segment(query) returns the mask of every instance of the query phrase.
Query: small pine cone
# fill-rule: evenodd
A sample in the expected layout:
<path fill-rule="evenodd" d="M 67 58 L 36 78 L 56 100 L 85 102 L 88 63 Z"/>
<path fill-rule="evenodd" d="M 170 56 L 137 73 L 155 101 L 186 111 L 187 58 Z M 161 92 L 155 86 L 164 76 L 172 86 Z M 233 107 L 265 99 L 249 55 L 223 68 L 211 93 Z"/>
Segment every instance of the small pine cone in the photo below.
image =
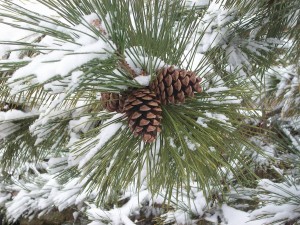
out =
<path fill-rule="evenodd" d="M 101 93 L 101 101 L 104 108 L 110 112 L 114 112 L 123 113 L 124 104 L 124 100 L 125 101 L 123 96 L 117 93 L 113 93 L 105 92 L 106 93 Z"/>
<path fill-rule="evenodd" d="M 201 93 L 202 89 L 199 83 L 201 82 L 201 78 L 197 77 L 197 75 L 193 72 L 182 69 L 176 69 L 172 66 L 167 68 L 163 68 L 157 72 L 157 77 L 150 85 L 150 89 L 155 92 L 157 96 L 161 101 L 162 104 L 173 103 L 171 104 L 178 103 L 183 103 L 186 97 L 194 97 L 194 92 Z"/>
<path fill-rule="evenodd" d="M 143 141 L 150 143 L 154 142 L 157 136 L 157 133 L 161 131 L 161 123 L 162 115 L 161 117 L 162 112 L 160 100 L 156 99 L 156 94 L 147 88 L 141 88 L 143 89 L 138 89 L 132 92 L 125 101 L 124 107 L 124 111 L 128 118 L 129 126 L 135 137 L 142 136 Z"/>

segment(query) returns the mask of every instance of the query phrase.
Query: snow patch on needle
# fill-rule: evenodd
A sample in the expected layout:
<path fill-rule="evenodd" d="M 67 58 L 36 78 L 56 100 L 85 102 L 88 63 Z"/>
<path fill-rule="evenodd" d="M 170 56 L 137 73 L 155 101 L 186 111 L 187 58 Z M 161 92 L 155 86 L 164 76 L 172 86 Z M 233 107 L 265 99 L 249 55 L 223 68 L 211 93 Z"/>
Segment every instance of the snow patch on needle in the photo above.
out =
<path fill-rule="evenodd" d="M 87 162 L 91 160 L 91 159 L 104 145 L 107 141 L 117 133 L 120 128 L 121 128 L 122 124 L 121 122 L 117 123 L 111 123 L 110 125 L 109 123 L 117 119 L 123 115 L 121 114 L 117 114 L 114 116 L 105 122 L 105 123 L 109 125 L 102 129 L 100 134 L 95 138 L 99 140 L 99 141 L 97 145 L 89 151 L 79 163 L 79 169 L 83 168 L 83 167 Z M 89 144 L 89 143 L 90 142 L 86 143 Z"/>
<path fill-rule="evenodd" d="M 136 77 L 133 79 L 141 85 L 144 86 L 149 86 L 149 84 L 151 80 L 151 76 L 149 75 L 145 76 L 141 75 Z"/>

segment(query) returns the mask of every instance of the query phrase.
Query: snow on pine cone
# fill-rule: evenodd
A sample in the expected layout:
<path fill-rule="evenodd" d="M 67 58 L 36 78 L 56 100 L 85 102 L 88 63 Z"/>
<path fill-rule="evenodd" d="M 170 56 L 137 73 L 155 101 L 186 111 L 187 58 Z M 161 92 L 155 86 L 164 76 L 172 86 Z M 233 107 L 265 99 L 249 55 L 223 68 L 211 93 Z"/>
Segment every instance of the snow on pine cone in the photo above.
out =
<path fill-rule="evenodd" d="M 123 112 L 124 102 L 125 101 L 123 96 L 117 93 L 104 92 L 106 93 L 101 93 L 101 101 L 104 108 L 110 112 L 116 112 L 121 113 Z"/>
<path fill-rule="evenodd" d="M 179 103 L 183 103 L 186 97 L 194 97 L 194 92 L 201 93 L 202 89 L 199 83 L 201 82 L 201 78 L 197 77 L 197 75 L 193 72 L 182 69 L 176 69 L 172 66 L 167 68 L 163 68 L 158 71 L 156 79 L 150 84 L 150 89 L 155 92 L 158 99 L 160 99 L 162 104 L 173 103 L 171 104 Z"/>
<path fill-rule="evenodd" d="M 142 136 L 143 141 L 149 143 L 154 142 L 157 136 L 157 133 L 161 131 L 161 123 L 162 115 L 161 102 L 156 98 L 156 94 L 148 88 L 142 88 L 133 91 L 128 97 L 125 101 L 124 107 L 124 111 L 128 118 L 129 126 L 135 137 Z"/>

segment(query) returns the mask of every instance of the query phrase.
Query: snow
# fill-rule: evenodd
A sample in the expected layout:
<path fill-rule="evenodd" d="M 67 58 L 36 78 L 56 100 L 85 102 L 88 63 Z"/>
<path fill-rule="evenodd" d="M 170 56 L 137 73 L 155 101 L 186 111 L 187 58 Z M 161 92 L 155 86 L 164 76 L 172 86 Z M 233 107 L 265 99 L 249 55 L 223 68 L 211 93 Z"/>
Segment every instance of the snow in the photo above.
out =
<path fill-rule="evenodd" d="M 78 183 L 79 179 L 73 179 L 73 180 L 66 184 L 60 192 L 60 193 L 55 196 L 54 195 L 53 202 L 58 206 L 58 210 L 61 211 L 73 205 L 74 205 L 75 202 L 78 195 L 80 191 L 81 187 Z"/>
<path fill-rule="evenodd" d="M 245 64 L 250 67 L 251 67 L 249 60 L 247 56 L 238 46 L 238 44 L 233 44 L 229 46 L 223 46 L 225 47 L 225 51 L 228 58 L 228 62 L 230 63 L 230 67 L 229 68 L 233 67 L 233 71 L 242 69 Z"/>
<path fill-rule="evenodd" d="M 56 39 L 46 36 L 45 40 L 41 39 L 41 44 L 45 44 L 45 48 L 50 50 L 43 50 L 43 54 L 38 55 L 30 60 L 31 60 L 28 64 L 15 71 L 11 78 L 9 80 L 10 86 L 12 89 L 12 93 L 17 93 L 23 89 L 19 88 L 23 85 L 24 81 L 29 79 L 26 77 L 33 75 L 29 80 L 31 84 L 43 84 L 56 77 L 64 78 L 71 73 L 72 78 L 70 80 L 69 88 L 71 89 L 73 85 L 79 85 L 75 83 L 82 74 L 76 70 L 81 66 L 94 59 L 104 60 L 110 57 L 115 48 L 114 44 L 109 40 L 97 37 L 95 35 L 87 25 L 78 24 L 70 29 L 63 27 L 52 27 L 54 26 L 43 21 L 43 24 L 47 26 L 48 29 L 60 30 L 61 32 L 74 38 L 74 42 L 68 42 L 58 43 Z M 91 22 L 98 18 L 95 13 L 84 17 L 83 19 L 83 23 Z M 46 89 L 55 91 L 56 90 L 51 83 L 45 85 Z M 28 84 L 22 87 L 24 88 L 30 84 Z"/>
<path fill-rule="evenodd" d="M 101 59 L 105 59 L 109 56 L 104 52 L 107 50 L 111 50 L 110 45 L 102 40 L 95 41 L 97 42 L 80 47 L 74 44 L 68 43 L 62 46 L 62 50 L 58 51 L 54 51 L 46 55 L 40 55 L 36 57 L 27 65 L 17 70 L 9 80 L 8 82 L 12 83 L 11 87 L 14 88 L 14 84 L 13 82 L 32 74 L 36 75 L 36 82 L 41 84 L 58 75 L 62 76 L 62 77 L 67 75 L 73 70 L 77 68 L 91 60 L 96 58 Z M 86 54 L 89 52 L 94 52 L 92 53 Z M 52 62 L 57 61 L 59 62 Z"/>
<path fill-rule="evenodd" d="M 100 208 L 92 208 L 88 210 L 87 211 L 90 220 L 103 221 L 111 221 L 111 224 L 120 224 L 131 225 L 136 224 L 128 218 L 130 216 L 131 212 L 133 212 L 138 209 L 140 204 L 139 203 L 146 199 L 149 195 L 148 191 L 142 191 L 137 195 L 131 197 L 131 198 L 126 204 L 119 208 L 112 209 L 108 211 L 99 209 Z M 92 223 L 88 224 L 91 225 Z"/>
<path fill-rule="evenodd" d="M 149 75 L 145 76 L 141 75 L 138 76 L 133 79 L 136 81 L 141 85 L 144 86 L 149 86 L 149 84 L 151 80 L 151 76 Z"/>
<path fill-rule="evenodd" d="M 121 122 L 117 123 L 110 123 L 110 122 L 122 117 L 122 114 L 116 114 L 110 119 L 104 122 L 104 126 L 105 124 L 109 124 L 103 128 L 98 136 L 95 138 L 99 140 L 99 141 L 95 147 L 91 148 L 89 152 L 80 160 L 79 165 L 79 169 L 83 168 L 83 167 L 104 145 L 110 138 L 118 132 L 122 125 L 122 123 Z"/>
<path fill-rule="evenodd" d="M 275 222 L 288 219 L 288 220 L 292 220 L 298 218 L 300 214 L 298 211 L 299 207 L 296 205 L 280 204 L 282 205 L 270 205 L 266 206 L 261 209 L 256 210 L 251 214 L 253 219 L 256 219 L 256 216 L 267 215 L 272 215 L 272 217 L 267 219 L 258 220 L 256 221 L 261 223 L 260 224 L 266 224 L 275 223 Z M 264 223 L 264 221 L 268 221 L 266 222 Z"/>
<path fill-rule="evenodd" d="M 175 224 L 192 224 L 192 220 L 191 220 L 189 215 L 188 212 L 184 212 L 183 210 L 178 210 L 173 213 L 168 213 L 166 218 L 164 222 L 167 224 L 170 223 L 175 222 Z"/>
<path fill-rule="evenodd" d="M 229 120 L 230 119 L 223 114 L 216 113 L 206 112 L 203 114 L 209 118 L 215 119 L 221 121 L 223 123 L 228 123 Z"/>
<path fill-rule="evenodd" d="M 223 204 L 222 207 L 223 215 L 226 221 L 221 223 L 223 225 L 240 225 L 244 224 L 245 225 L 262 225 L 262 222 L 260 221 L 251 221 L 251 219 L 249 213 L 238 210 L 231 207 L 225 204 Z"/>
<path fill-rule="evenodd" d="M 52 10 L 46 6 L 40 3 L 36 0 L 24 1 L 15 0 L 11 0 L 11 2 L 15 4 L 24 8 L 25 9 L 38 13 L 45 16 L 50 16 L 57 17 L 58 15 Z"/>
<path fill-rule="evenodd" d="M 197 123 L 201 125 L 202 127 L 206 128 L 209 126 L 204 122 L 207 122 L 207 119 L 205 118 L 198 117 L 197 119 Z"/>
<path fill-rule="evenodd" d="M 69 131 L 70 139 L 68 144 L 66 145 L 69 147 L 70 147 L 80 140 L 80 134 L 83 134 L 88 132 L 92 125 L 92 120 L 91 116 L 83 116 L 78 119 L 70 120 L 69 125 Z M 69 165 L 73 165 L 74 161 L 70 158 L 73 158 L 70 155 L 70 157 Z"/>
<path fill-rule="evenodd" d="M 0 197 L 0 206 L 3 207 L 5 202 L 9 200 L 11 198 L 11 194 L 7 194 L 5 195 L 1 194 Z"/>
<path fill-rule="evenodd" d="M 140 75 L 144 75 L 144 73 L 152 75 L 160 68 L 169 66 L 168 64 L 161 59 L 156 57 L 147 55 L 144 51 L 142 47 L 143 46 L 136 46 L 126 49 L 125 50 L 125 60 L 129 67 L 134 70 L 135 74 Z M 144 68 L 147 70 L 145 71 L 144 71 L 140 68 Z"/>
<path fill-rule="evenodd" d="M 190 194 L 190 196 L 188 196 L 186 190 L 182 190 L 181 194 L 177 197 L 180 199 L 178 206 L 174 208 L 176 209 L 174 211 L 172 210 L 162 215 L 162 218 L 165 218 L 163 223 L 170 223 L 174 222 L 176 224 L 194 224 L 195 221 L 190 217 L 199 218 L 200 218 L 204 216 L 208 208 L 208 204 L 203 194 L 203 192 L 196 188 L 192 188 Z M 174 197 L 174 201 L 175 203 L 175 199 Z M 174 192 L 175 194 L 175 189 Z"/>
<path fill-rule="evenodd" d="M 263 179 L 259 181 L 258 186 L 263 189 L 273 193 L 274 194 L 272 198 L 272 196 L 268 196 L 268 199 L 265 200 L 271 201 L 281 196 L 288 197 L 290 197 L 294 195 L 296 196 L 300 196 L 300 192 L 299 187 L 295 186 L 291 186 L 286 184 L 277 184 L 267 179 Z"/>
<path fill-rule="evenodd" d="M 3 23 L 1 23 L 1 17 L 0 19 L 0 30 L 2 31 L 0 37 L 0 42 L 11 41 L 23 41 L 27 39 L 31 34 L 32 36 L 32 32 L 18 29 L 10 26 Z M 14 50 L 19 48 L 19 46 L 18 45 L 0 44 L 0 59 L 9 51 Z M 11 60 L 16 59 L 18 59 L 18 57 L 13 57 L 13 55 L 11 55 L 10 58 Z"/>
<path fill-rule="evenodd" d="M 223 43 L 225 43 L 228 38 L 228 28 L 224 25 L 230 22 L 234 19 L 234 16 L 233 11 L 229 11 L 226 9 L 221 5 L 222 1 L 216 2 L 218 1 L 212 1 L 210 4 L 204 17 L 203 16 L 201 27 L 203 27 L 203 31 L 205 32 L 201 40 L 200 47 L 201 48 L 200 52 L 205 52 L 214 47 L 218 45 L 223 45 Z"/>
<path fill-rule="evenodd" d="M 192 6 L 201 7 L 205 7 L 209 5 L 210 1 L 208 0 L 187 0 L 185 3 L 186 5 L 190 7 Z"/>
<path fill-rule="evenodd" d="M 0 112 L 0 123 L 10 121 L 24 119 L 36 116 L 38 115 L 37 113 L 29 112 L 25 112 L 18 110 L 13 109 L 6 112 Z"/>
<path fill-rule="evenodd" d="M 189 149 L 189 150 L 194 151 L 198 150 L 197 149 L 200 145 L 201 144 L 191 142 L 188 138 L 188 137 L 185 136 L 184 138 L 185 142 L 187 145 Z"/>
<path fill-rule="evenodd" d="M 32 134 L 33 135 L 37 137 L 35 144 L 36 145 L 40 144 L 42 142 L 50 136 L 48 135 L 52 132 L 50 131 L 54 131 L 58 128 L 59 124 L 55 123 L 54 123 L 47 127 L 46 124 L 48 124 L 56 119 L 63 119 L 63 118 L 68 116 L 68 114 L 61 110 L 54 111 L 48 110 L 50 111 L 46 112 L 40 114 L 38 119 L 34 121 L 34 123 L 30 125 L 29 130 Z"/>
<path fill-rule="evenodd" d="M 51 207 L 53 203 L 51 199 L 51 193 L 55 192 L 57 184 L 52 180 L 50 176 L 43 175 L 42 177 L 38 177 L 45 181 L 45 185 L 42 189 L 37 183 L 33 184 L 26 183 L 28 184 L 22 184 L 26 187 L 24 190 L 20 190 L 17 195 L 13 199 L 13 201 L 7 202 L 6 205 L 8 211 L 7 215 L 9 219 L 15 221 L 22 215 L 31 215 L 37 213 L 39 210 L 42 214 L 43 211 L 48 212 Z M 51 180 L 47 182 L 46 180 Z"/>
<path fill-rule="evenodd" d="M 213 104 L 217 105 L 228 104 L 240 104 L 242 101 L 242 99 L 239 99 L 235 96 L 226 96 L 220 100 L 216 99 L 218 98 L 212 97 L 208 98 L 207 101 L 209 101 Z"/>
<path fill-rule="evenodd" d="M 214 88 L 209 88 L 207 91 L 206 89 L 206 93 L 212 93 L 221 92 L 229 90 L 229 88 L 227 87 L 218 87 Z"/>
<path fill-rule="evenodd" d="M 255 137 L 250 138 L 250 140 L 263 150 L 263 154 L 256 153 L 250 152 L 252 154 L 252 158 L 258 166 L 267 166 L 271 164 L 271 160 L 276 159 L 276 146 L 274 145 L 269 144 L 259 139 L 261 138 L 259 137 L 253 136 Z"/>

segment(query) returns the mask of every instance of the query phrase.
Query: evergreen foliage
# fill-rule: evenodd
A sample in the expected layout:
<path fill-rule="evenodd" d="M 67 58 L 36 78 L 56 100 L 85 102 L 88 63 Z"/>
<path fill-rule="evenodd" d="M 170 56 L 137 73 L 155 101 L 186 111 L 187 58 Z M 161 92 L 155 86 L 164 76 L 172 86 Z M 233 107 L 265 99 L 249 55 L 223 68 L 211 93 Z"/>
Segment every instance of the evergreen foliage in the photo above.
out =
<path fill-rule="evenodd" d="M 243 222 L 251 220 L 261 223 L 297 223 L 300 219 L 299 181 L 300 155 L 300 116 L 299 47 L 300 1 L 266 0 L 181 1 L 177 0 L 39 0 L 28 2 L 0 0 L 0 29 L 11 31 L 14 36 L 0 35 L 0 208 L 8 221 L 16 221 L 20 218 L 30 218 L 39 217 L 56 209 L 62 211 L 70 207 L 76 207 L 75 219 L 87 215 L 91 224 L 143 224 L 164 223 L 195 224 L 204 221 L 234 224 L 230 215 L 236 212 L 243 216 Z M 144 142 L 141 136 L 135 137 L 129 127 L 125 113 L 108 112 L 100 97 L 105 93 L 115 93 L 127 96 L 135 90 L 146 88 L 156 79 L 158 71 L 169 66 L 194 72 L 201 79 L 202 92 L 177 104 L 162 105 L 161 130 L 153 143 Z"/>

